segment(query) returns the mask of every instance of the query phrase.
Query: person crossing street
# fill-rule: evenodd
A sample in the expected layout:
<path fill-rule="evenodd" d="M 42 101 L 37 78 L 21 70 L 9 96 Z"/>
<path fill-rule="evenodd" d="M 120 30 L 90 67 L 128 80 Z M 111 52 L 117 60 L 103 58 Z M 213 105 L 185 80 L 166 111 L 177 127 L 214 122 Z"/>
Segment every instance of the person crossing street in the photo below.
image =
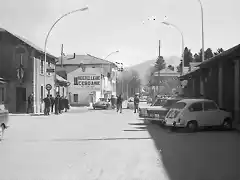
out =
<path fill-rule="evenodd" d="M 121 93 L 117 98 L 117 113 L 120 109 L 120 113 L 122 113 L 122 105 L 123 99 L 121 95 Z"/>
<path fill-rule="evenodd" d="M 139 99 L 138 94 L 135 94 L 134 101 L 134 112 L 135 114 L 137 110 L 138 113 L 139 109 Z"/>

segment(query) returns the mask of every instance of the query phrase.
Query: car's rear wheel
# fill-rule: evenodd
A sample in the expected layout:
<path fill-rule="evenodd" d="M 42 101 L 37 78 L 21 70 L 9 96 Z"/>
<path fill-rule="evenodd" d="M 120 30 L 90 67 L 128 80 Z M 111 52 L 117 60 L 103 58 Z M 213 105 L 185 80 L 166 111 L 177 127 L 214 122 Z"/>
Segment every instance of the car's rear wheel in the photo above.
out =
<path fill-rule="evenodd" d="M 225 119 L 222 125 L 223 127 L 223 129 L 227 130 L 231 130 L 232 128 L 232 123 L 231 119 L 227 118 L 228 119 Z"/>
<path fill-rule="evenodd" d="M 188 121 L 187 128 L 189 132 L 196 132 L 198 128 L 198 125 L 196 121 L 190 121 L 189 123 Z"/>
<path fill-rule="evenodd" d="M 4 125 L 1 125 L 0 128 L 0 141 L 3 140 L 4 131 L 5 129 Z"/>

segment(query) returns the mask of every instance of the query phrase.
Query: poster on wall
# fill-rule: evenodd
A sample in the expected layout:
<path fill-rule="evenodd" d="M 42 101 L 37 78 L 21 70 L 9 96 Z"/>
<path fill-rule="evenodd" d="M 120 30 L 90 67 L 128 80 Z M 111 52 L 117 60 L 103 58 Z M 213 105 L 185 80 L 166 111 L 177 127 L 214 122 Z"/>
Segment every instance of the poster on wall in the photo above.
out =
<path fill-rule="evenodd" d="M 74 86 L 77 86 L 81 88 L 87 89 L 100 90 L 101 86 L 101 76 L 99 75 L 79 75 L 81 76 L 74 77 Z"/>

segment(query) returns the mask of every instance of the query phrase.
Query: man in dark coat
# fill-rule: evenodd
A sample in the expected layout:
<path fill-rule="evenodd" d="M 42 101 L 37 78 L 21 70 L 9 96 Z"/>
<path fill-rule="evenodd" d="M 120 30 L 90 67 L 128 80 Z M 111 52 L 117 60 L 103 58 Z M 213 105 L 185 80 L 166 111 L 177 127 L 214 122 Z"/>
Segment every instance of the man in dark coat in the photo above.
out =
<path fill-rule="evenodd" d="M 49 115 L 51 103 L 50 97 L 48 94 L 46 98 L 43 99 L 45 100 L 43 100 L 45 104 L 44 113 L 45 115 Z"/>
<path fill-rule="evenodd" d="M 135 114 L 137 110 L 138 113 L 139 107 L 139 100 L 140 102 L 138 95 L 139 94 L 135 94 L 134 101 L 134 112 Z"/>
<path fill-rule="evenodd" d="M 122 113 L 122 105 L 123 99 L 121 95 L 121 93 L 117 98 L 117 113 L 120 109 L 120 113 Z"/>
<path fill-rule="evenodd" d="M 51 110 L 52 114 L 53 112 L 54 107 L 53 109 L 55 102 L 54 96 L 53 98 L 51 94 L 50 96 L 51 104 Z"/>
<path fill-rule="evenodd" d="M 29 95 L 28 100 L 28 106 L 27 113 L 33 113 L 33 101 L 34 97 L 33 99 L 33 93 Z"/>
<path fill-rule="evenodd" d="M 59 114 L 59 102 L 60 104 L 59 100 L 60 102 L 60 97 L 58 93 L 55 99 L 55 104 L 54 102 L 55 106 L 55 114 Z"/>

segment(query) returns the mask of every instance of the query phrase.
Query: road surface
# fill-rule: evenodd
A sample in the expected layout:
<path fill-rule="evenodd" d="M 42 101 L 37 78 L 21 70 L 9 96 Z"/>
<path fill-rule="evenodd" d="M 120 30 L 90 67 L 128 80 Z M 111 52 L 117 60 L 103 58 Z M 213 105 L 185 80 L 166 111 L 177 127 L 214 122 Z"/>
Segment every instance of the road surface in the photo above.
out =
<path fill-rule="evenodd" d="M 47 117 L 13 116 L 11 118 L 10 128 L 6 131 L 5 138 L 0 144 L 0 180 L 225 180 L 239 180 L 240 175 L 236 176 L 240 166 L 239 161 L 240 153 L 239 142 L 239 134 L 235 132 L 210 131 L 191 134 L 180 132 L 171 132 L 156 125 L 145 123 L 137 118 L 136 114 L 129 110 L 124 110 L 123 114 L 118 114 L 113 110 L 76 110 L 60 115 L 52 115 Z"/>

